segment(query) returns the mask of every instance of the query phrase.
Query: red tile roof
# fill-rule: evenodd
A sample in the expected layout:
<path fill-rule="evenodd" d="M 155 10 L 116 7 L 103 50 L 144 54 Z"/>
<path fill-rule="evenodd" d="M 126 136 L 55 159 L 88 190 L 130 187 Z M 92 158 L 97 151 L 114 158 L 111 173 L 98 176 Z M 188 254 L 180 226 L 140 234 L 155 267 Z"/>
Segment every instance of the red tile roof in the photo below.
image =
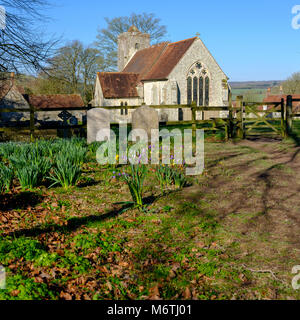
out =
<path fill-rule="evenodd" d="M 62 109 L 66 108 L 79 107 L 84 107 L 85 105 L 80 95 L 76 94 L 58 94 L 56 95 L 32 95 L 28 96 L 28 99 L 30 104 L 37 109 L 50 108 L 48 109 L 55 108 L 62 108 Z"/>
<path fill-rule="evenodd" d="M 162 80 L 166 79 L 180 60 L 197 38 L 198 37 L 193 37 L 195 38 L 188 39 L 173 43 L 163 43 L 138 51 L 130 61 L 123 71 L 126 72 L 134 72 L 140 75 L 139 80 Z"/>
<path fill-rule="evenodd" d="M 168 45 L 168 43 L 164 42 L 139 51 L 137 52 L 127 65 L 123 71 L 124 72 L 131 72 L 139 74 L 139 80 L 144 79 L 147 75 L 151 69 L 158 60 L 164 50 Z"/>
<path fill-rule="evenodd" d="M 142 80 L 161 80 L 166 79 L 190 47 L 197 38 L 197 37 L 173 43 L 168 44 L 168 45 L 163 52 L 157 61 L 149 72 Z"/>
<path fill-rule="evenodd" d="M 25 94 L 25 90 L 23 86 L 17 86 L 18 91 L 23 95 Z"/>
<path fill-rule="evenodd" d="M 274 108 L 274 105 L 267 105 L 269 104 L 267 103 L 274 102 L 281 102 L 282 97 L 283 98 L 286 104 L 287 99 L 287 95 L 269 95 L 263 100 L 263 104 L 268 106 L 268 109 Z M 293 101 L 293 110 L 295 111 L 299 111 L 300 107 L 300 102 L 295 101 L 294 103 Z M 292 97 L 295 99 L 300 99 L 300 95 L 293 95 Z"/>
<path fill-rule="evenodd" d="M 265 102 L 280 102 L 282 98 L 286 101 L 287 97 L 287 95 L 269 95 L 262 101 Z M 300 95 L 293 95 L 292 97 L 295 99 L 300 99 Z"/>
<path fill-rule="evenodd" d="M 12 86 L 11 81 L 7 80 L 1 80 L 0 83 L 0 100 L 4 98 L 10 90 Z"/>
<path fill-rule="evenodd" d="M 99 72 L 98 75 L 100 82 L 104 98 L 129 98 L 138 97 L 138 95 L 136 87 L 138 83 L 139 75 L 135 73 L 115 72 Z"/>
<path fill-rule="evenodd" d="M 4 98 L 10 90 L 14 88 L 15 89 L 19 91 L 22 95 L 25 94 L 24 88 L 21 86 L 17 86 L 14 84 L 13 84 L 11 80 L 0 80 L 0 100 Z"/>

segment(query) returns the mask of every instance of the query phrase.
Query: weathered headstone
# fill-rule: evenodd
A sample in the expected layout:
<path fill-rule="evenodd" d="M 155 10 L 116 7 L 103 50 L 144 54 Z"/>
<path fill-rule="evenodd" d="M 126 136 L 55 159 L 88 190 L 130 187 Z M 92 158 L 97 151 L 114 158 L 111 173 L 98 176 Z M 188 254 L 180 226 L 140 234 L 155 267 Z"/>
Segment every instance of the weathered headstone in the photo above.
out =
<path fill-rule="evenodd" d="M 151 137 L 151 130 L 154 129 L 159 129 L 159 119 L 158 112 L 154 109 L 149 107 L 149 106 L 144 105 L 136 109 L 132 114 L 132 129 L 142 129 L 146 131 L 148 135 L 148 138 L 150 141 Z"/>
<path fill-rule="evenodd" d="M 97 133 L 102 129 L 109 129 L 110 127 L 110 112 L 107 110 L 99 108 L 94 108 L 88 111 L 87 112 L 87 143 L 91 143 L 95 141 L 96 141 Z"/>

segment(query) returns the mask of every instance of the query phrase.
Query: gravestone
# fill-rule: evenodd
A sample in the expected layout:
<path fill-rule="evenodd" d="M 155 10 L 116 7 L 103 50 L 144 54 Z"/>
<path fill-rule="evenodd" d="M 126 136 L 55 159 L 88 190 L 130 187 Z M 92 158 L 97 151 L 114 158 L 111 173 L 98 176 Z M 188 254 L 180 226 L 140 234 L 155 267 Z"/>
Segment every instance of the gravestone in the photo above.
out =
<path fill-rule="evenodd" d="M 149 141 L 150 141 L 151 137 L 151 130 L 154 129 L 159 129 L 159 119 L 158 112 L 154 109 L 149 107 L 149 106 L 144 105 L 136 109 L 132 114 L 132 129 L 142 129 L 146 131 L 147 132 Z"/>
<path fill-rule="evenodd" d="M 102 129 L 109 129 L 110 127 L 110 112 L 107 110 L 99 108 L 94 108 L 88 111 L 87 112 L 87 143 L 91 143 L 96 141 L 97 133 Z"/>
<path fill-rule="evenodd" d="M 70 125 L 74 126 L 78 125 L 78 119 L 74 116 L 72 116 L 69 120 Z"/>
<path fill-rule="evenodd" d="M 62 112 L 58 114 L 58 117 L 63 120 L 63 124 L 62 122 L 63 128 L 64 126 L 62 133 L 63 131 L 63 138 L 70 138 L 71 136 L 71 132 L 69 128 L 67 128 L 68 124 L 68 120 L 72 117 L 72 114 L 66 110 L 63 110 Z M 62 135 L 61 134 L 60 129 L 58 129 L 58 136 Z"/>

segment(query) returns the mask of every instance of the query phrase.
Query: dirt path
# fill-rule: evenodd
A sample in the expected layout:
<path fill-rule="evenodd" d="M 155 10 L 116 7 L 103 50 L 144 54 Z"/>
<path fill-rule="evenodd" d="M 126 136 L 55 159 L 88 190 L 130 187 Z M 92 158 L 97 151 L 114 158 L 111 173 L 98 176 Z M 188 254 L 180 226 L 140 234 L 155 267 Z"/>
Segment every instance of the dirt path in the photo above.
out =
<path fill-rule="evenodd" d="M 246 140 L 233 144 L 221 145 L 216 148 L 209 148 L 206 152 L 206 180 L 201 179 L 199 184 L 190 188 L 190 192 L 186 192 L 185 200 L 196 202 L 209 200 L 209 204 L 218 214 L 219 219 L 226 231 L 232 235 L 232 241 L 240 242 L 244 257 L 250 257 L 244 262 L 259 269 L 270 268 L 280 273 L 289 282 L 292 266 L 300 264 L 300 147 L 295 146 L 291 143 L 287 143 L 276 140 L 263 138 L 265 139 Z"/>

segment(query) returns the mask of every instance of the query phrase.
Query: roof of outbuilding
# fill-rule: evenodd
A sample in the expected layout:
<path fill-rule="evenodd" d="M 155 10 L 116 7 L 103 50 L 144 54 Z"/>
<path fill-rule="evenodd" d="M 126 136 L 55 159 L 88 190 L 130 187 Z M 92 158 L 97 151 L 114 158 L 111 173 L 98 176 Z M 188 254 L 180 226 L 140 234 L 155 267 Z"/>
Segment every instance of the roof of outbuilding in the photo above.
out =
<path fill-rule="evenodd" d="M 98 72 L 98 76 L 101 86 L 104 98 L 129 98 L 138 97 L 138 95 L 136 87 L 138 82 L 139 76 L 137 73 L 113 72 Z"/>
<path fill-rule="evenodd" d="M 65 109 L 75 107 L 84 107 L 85 105 L 80 95 L 76 94 L 58 94 L 54 95 L 30 95 L 28 96 L 28 100 L 31 105 L 37 109 L 56 108 L 60 108 Z"/>
<path fill-rule="evenodd" d="M 20 86 L 16 86 L 10 79 L 6 79 L 4 80 L 0 80 L 0 100 L 1 100 L 7 95 L 9 91 L 13 89 L 13 90 L 17 90 L 21 95 L 25 94 L 25 92 L 24 87 Z"/>
<path fill-rule="evenodd" d="M 274 108 L 274 105 L 268 105 L 269 104 L 267 103 L 274 102 L 281 102 L 282 97 L 283 98 L 286 104 L 287 99 L 287 95 L 282 95 L 278 94 L 280 95 L 268 95 L 265 99 L 264 97 L 263 104 L 268 106 L 268 109 L 270 109 Z M 300 102 L 298 101 L 293 101 L 293 107 L 292 105 L 293 111 L 293 112 L 297 111 L 296 112 L 300 111 Z M 297 95 L 292 95 L 293 99 L 300 99 L 300 95 L 299 94 Z M 262 107 L 261 105 L 259 109 L 262 109 Z"/>
<path fill-rule="evenodd" d="M 287 95 L 283 95 L 279 94 L 280 95 L 269 95 L 265 98 L 264 98 L 263 102 L 280 102 L 282 98 L 286 101 L 287 97 Z M 291 96 L 295 99 L 300 99 L 300 95 L 293 95 Z"/>
<path fill-rule="evenodd" d="M 12 87 L 11 81 L 7 80 L 0 80 L 0 100 L 1 100 L 5 97 Z"/>

